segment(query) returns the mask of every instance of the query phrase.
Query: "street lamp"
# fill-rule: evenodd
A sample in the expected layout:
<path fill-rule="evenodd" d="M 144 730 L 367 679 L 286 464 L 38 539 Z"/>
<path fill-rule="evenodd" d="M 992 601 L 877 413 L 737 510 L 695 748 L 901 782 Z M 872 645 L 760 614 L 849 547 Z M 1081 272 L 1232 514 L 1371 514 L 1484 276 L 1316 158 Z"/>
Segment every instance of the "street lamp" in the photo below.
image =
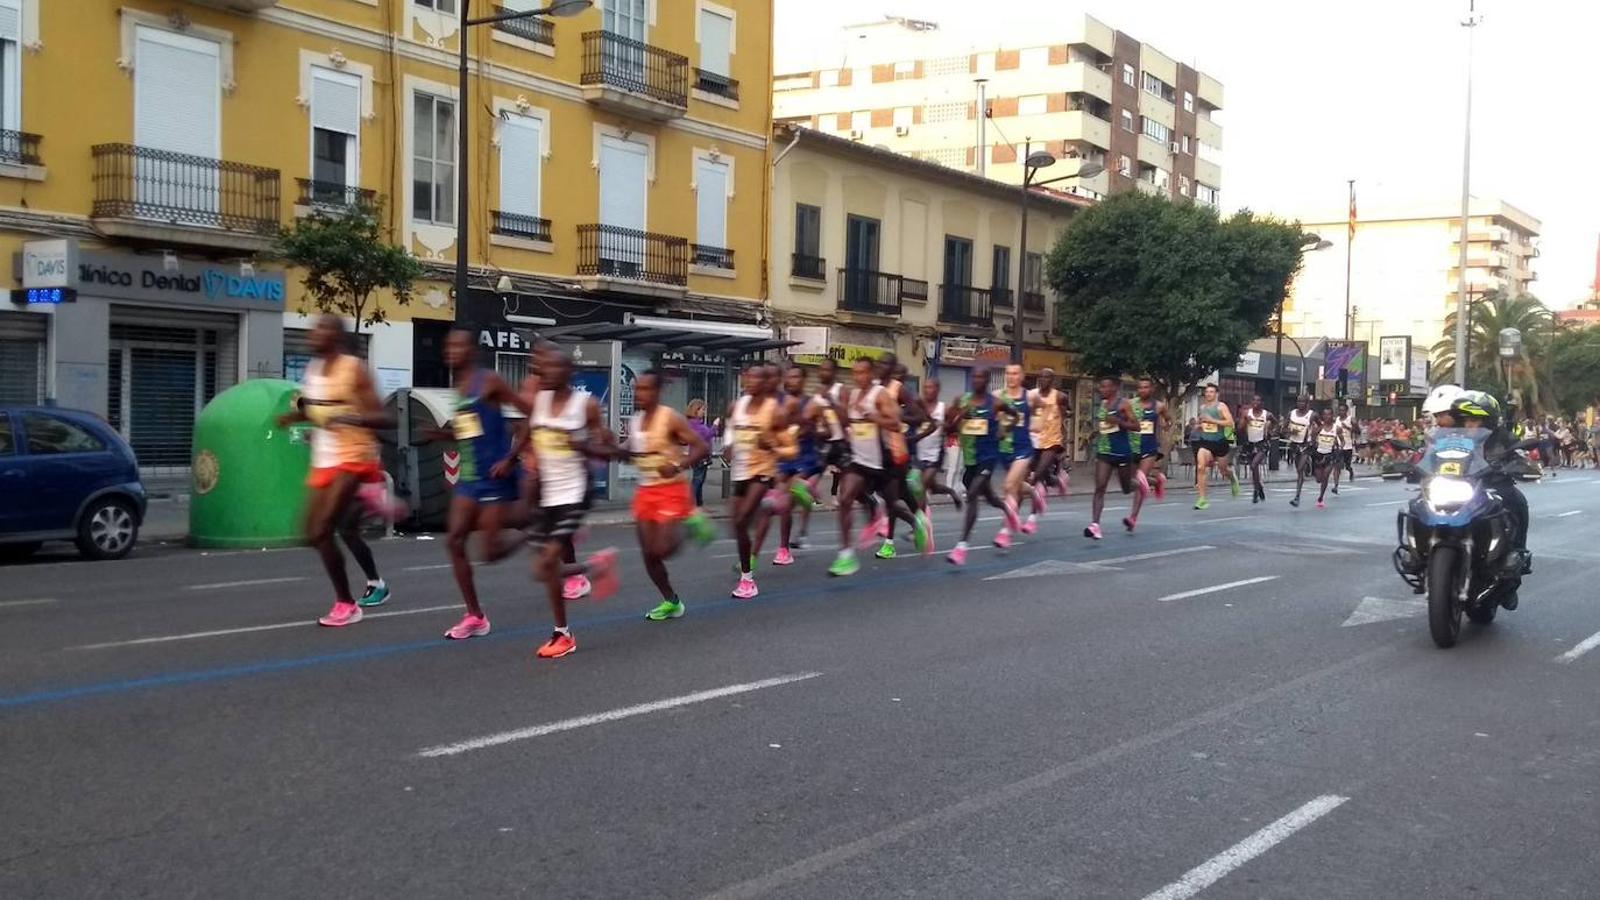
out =
<path fill-rule="evenodd" d="M 1506 399 L 1508 404 L 1514 404 L 1513 396 L 1512 369 L 1515 360 L 1520 354 L 1522 346 L 1522 335 L 1520 330 L 1513 327 L 1508 327 L 1500 330 L 1498 334 L 1499 355 L 1504 369 L 1504 375 L 1506 387 Z"/>
<path fill-rule="evenodd" d="M 470 155 L 469 140 L 469 123 L 468 32 L 471 27 L 513 20 L 539 17 L 564 18 L 580 14 L 593 6 L 592 0 L 559 0 L 539 9 L 506 12 L 479 18 L 469 18 L 470 0 L 460 0 L 460 24 L 458 40 L 458 95 L 456 172 L 457 176 L 455 293 L 458 317 L 468 291 L 468 211 L 470 190 L 468 176 Z"/>
<path fill-rule="evenodd" d="M 1023 299 L 1027 289 L 1026 277 L 1028 218 L 1028 196 L 1031 188 L 1073 179 L 1091 178 L 1104 172 L 1104 166 L 1097 163 L 1081 163 L 1073 173 L 1037 182 L 1034 177 L 1038 170 L 1054 166 L 1057 161 L 1053 155 L 1044 151 L 1031 151 L 1031 141 L 1024 144 L 1024 175 L 1021 186 L 1020 201 L 1020 227 L 1017 288 L 1013 303 L 1013 334 L 1011 358 L 1013 363 L 1021 364 L 1023 355 L 1024 331 Z"/>
<path fill-rule="evenodd" d="M 1468 16 L 1460 22 L 1468 31 L 1466 91 L 1466 106 L 1464 128 L 1460 227 L 1459 238 L 1458 302 L 1455 341 L 1455 382 L 1460 385 L 1466 385 L 1467 375 L 1468 335 L 1470 310 L 1467 275 L 1469 230 L 1473 81 L 1473 57 L 1476 27 L 1482 20 L 1475 12 L 1475 0 L 1469 0 Z"/>

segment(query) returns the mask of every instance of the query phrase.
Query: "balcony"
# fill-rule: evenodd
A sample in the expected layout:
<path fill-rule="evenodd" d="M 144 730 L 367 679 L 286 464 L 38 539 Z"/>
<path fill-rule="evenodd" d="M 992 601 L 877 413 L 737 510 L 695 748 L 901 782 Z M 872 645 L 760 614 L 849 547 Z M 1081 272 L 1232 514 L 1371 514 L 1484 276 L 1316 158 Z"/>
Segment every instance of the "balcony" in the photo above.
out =
<path fill-rule="evenodd" d="M 94 198 L 90 216 L 101 233 L 132 240 L 257 252 L 268 249 L 275 239 L 280 219 L 280 175 L 279 170 L 123 144 L 105 144 L 92 147 Z"/>
<path fill-rule="evenodd" d="M 699 94 L 714 98 L 719 98 L 735 105 L 739 102 L 739 81 L 726 76 L 695 68 L 694 90 Z"/>
<path fill-rule="evenodd" d="M 929 284 L 925 280 L 902 278 L 900 296 L 901 302 L 910 302 L 925 304 L 929 297 Z"/>
<path fill-rule="evenodd" d="M 670 297 L 682 296 L 686 289 L 689 264 L 689 243 L 686 238 L 657 234 L 604 224 L 584 224 L 578 226 L 579 251 L 577 273 L 585 278 L 587 288 L 594 290 L 612 290 L 649 296 Z"/>
<path fill-rule="evenodd" d="M 1072 62 L 1066 66 L 1064 74 L 1064 90 L 1069 93 L 1085 93 L 1110 103 L 1113 98 L 1112 78 L 1109 73 L 1087 62 Z"/>
<path fill-rule="evenodd" d="M 583 34 L 583 56 L 580 80 L 585 101 L 624 115 L 662 122 L 681 117 L 687 112 L 689 86 L 687 57 L 606 31 L 594 31 Z"/>
<path fill-rule="evenodd" d="M 998 310 L 1010 310 L 1013 303 L 1013 295 L 1011 290 L 1006 287 L 992 287 L 990 290 L 992 308 Z"/>
<path fill-rule="evenodd" d="M 42 139 L 39 135 L 24 132 L 8 130 L 0 130 L 0 165 L 16 165 L 35 166 L 42 165 L 38 149 Z"/>
<path fill-rule="evenodd" d="M 692 265 L 698 269 L 703 270 L 701 274 L 724 274 L 731 275 L 735 270 L 733 249 L 695 243 L 691 245 L 691 253 Z"/>
<path fill-rule="evenodd" d="M 993 324 L 993 317 L 991 291 L 962 285 L 941 284 L 940 289 L 941 302 L 939 312 L 939 320 L 947 323 L 985 327 Z"/>
<path fill-rule="evenodd" d="M 838 272 L 838 309 L 842 311 L 890 317 L 898 317 L 901 313 L 902 278 L 898 275 L 862 269 L 840 268 Z"/>
<path fill-rule="evenodd" d="M 1111 146 L 1111 123 L 1087 109 L 1067 111 L 1064 115 L 1060 136 L 1069 141 L 1081 141 L 1107 152 Z"/>
<path fill-rule="evenodd" d="M 491 234 L 519 240 L 547 244 L 551 242 L 551 221 L 545 218 L 494 210 L 491 213 Z"/>
<path fill-rule="evenodd" d="M 1042 291 L 1023 291 L 1022 296 L 1024 314 L 1035 316 L 1043 316 L 1045 312 L 1045 298 Z"/>
<path fill-rule="evenodd" d="M 823 257 L 797 253 L 792 254 L 791 277 L 817 281 L 824 281 L 826 277 L 826 261 Z"/>
<path fill-rule="evenodd" d="M 493 23 L 494 30 L 507 36 L 550 48 L 554 48 L 554 25 L 548 18 L 540 16 L 498 21 Z M 495 5 L 493 12 L 496 16 L 517 11 Z"/>
<path fill-rule="evenodd" d="M 347 209 L 357 208 L 369 210 L 376 209 L 377 195 L 374 190 L 351 186 L 340 183 L 297 178 L 296 209 L 316 212 L 337 212 Z"/>

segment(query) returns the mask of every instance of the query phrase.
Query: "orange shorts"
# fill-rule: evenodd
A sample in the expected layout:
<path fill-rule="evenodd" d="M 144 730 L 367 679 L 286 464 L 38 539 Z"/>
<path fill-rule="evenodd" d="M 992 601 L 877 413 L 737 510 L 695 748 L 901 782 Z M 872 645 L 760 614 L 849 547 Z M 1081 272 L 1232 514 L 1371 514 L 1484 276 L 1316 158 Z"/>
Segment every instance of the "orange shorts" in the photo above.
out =
<path fill-rule="evenodd" d="M 695 512 L 688 483 L 680 481 L 637 487 L 632 504 L 632 512 L 635 520 L 656 523 L 681 521 Z"/>
<path fill-rule="evenodd" d="M 350 474 L 356 476 L 357 481 L 361 483 L 383 482 L 383 474 L 380 464 L 376 462 L 364 462 L 362 463 L 342 463 L 333 467 L 313 468 L 308 475 L 307 484 L 310 488 L 318 490 L 326 489 L 342 474 Z"/>

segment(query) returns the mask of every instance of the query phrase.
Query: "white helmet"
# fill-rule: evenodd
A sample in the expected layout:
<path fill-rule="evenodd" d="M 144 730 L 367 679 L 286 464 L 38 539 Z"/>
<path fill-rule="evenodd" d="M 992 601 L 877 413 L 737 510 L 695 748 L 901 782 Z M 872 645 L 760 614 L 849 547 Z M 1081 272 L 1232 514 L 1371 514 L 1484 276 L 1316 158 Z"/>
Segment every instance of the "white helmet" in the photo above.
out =
<path fill-rule="evenodd" d="M 1452 384 L 1447 384 L 1434 387 L 1422 404 L 1422 413 L 1433 415 L 1449 411 L 1453 402 L 1464 392 L 1460 386 Z"/>

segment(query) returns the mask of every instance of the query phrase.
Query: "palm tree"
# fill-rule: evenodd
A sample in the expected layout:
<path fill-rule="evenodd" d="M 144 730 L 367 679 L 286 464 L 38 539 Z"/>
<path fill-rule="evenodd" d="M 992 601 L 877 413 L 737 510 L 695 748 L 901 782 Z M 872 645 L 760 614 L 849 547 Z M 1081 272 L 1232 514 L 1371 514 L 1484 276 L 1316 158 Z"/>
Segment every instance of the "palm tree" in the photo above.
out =
<path fill-rule="evenodd" d="M 1556 327 L 1552 312 L 1536 297 L 1526 294 L 1514 297 L 1491 289 L 1471 302 L 1469 309 L 1468 346 L 1468 387 L 1487 389 L 1502 397 L 1509 397 L 1512 390 L 1521 388 L 1527 409 L 1539 409 L 1541 397 L 1552 396 L 1544 356 Z M 1431 350 L 1432 363 L 1430 375 L 1434 384 L 1453 381 L 1456 361 L 1455 340 L 1457 313 L 1453 311 L 1446 317 L 1443 337 Z M 1509 369 L 1500 356 L 1499 333 L 1506 328 L 1515 328 L 1522 333 L 1522 347 Z"/>

